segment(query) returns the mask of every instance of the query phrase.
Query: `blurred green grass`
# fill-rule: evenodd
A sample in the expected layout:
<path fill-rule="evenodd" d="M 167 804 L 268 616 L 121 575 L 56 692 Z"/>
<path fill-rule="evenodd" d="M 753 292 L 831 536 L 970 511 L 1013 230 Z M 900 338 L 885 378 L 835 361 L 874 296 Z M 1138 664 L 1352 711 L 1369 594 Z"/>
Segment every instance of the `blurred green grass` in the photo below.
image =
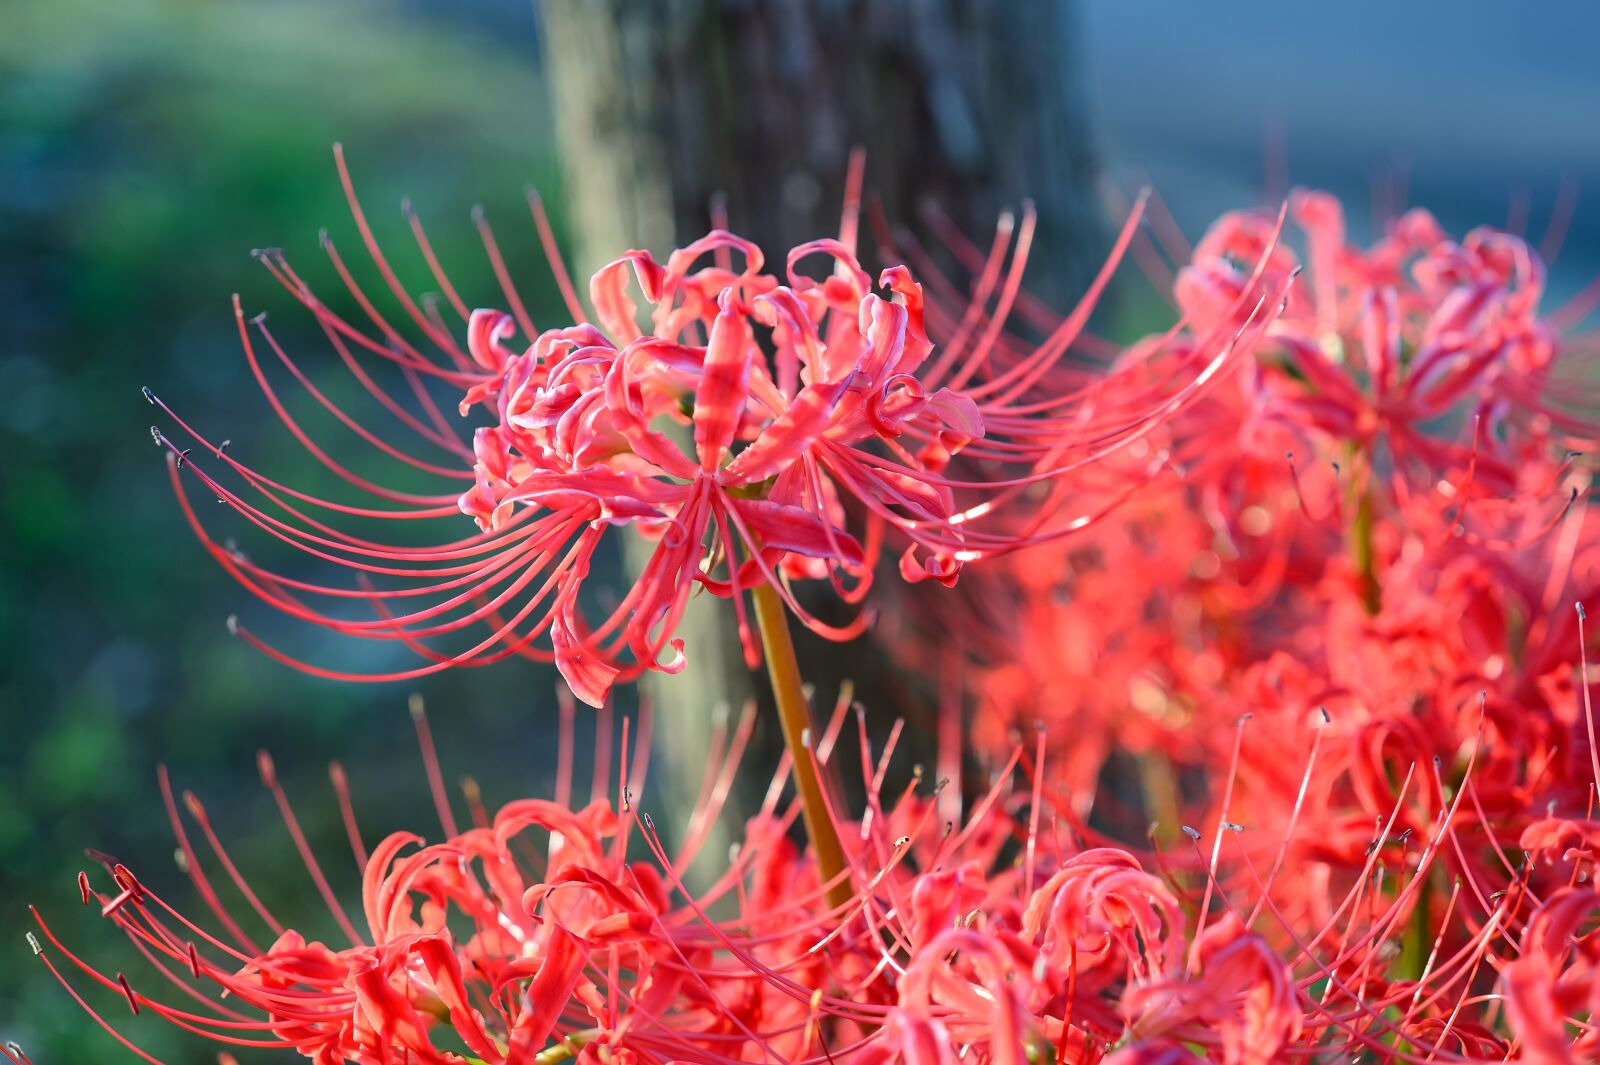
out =
<path fill-rule="evenodd" d="M 228 296 L 241 291 L 248 311 L 270 309 L 275 332 L 322 386 L 339 390 L 333 357 L 310 321 L 247 254 L 252 246 L 281 246 L 325 291 L 332 276 L 316 245 L 324 224 L 352 259 L 360 258 L 328 149 L 343 140 L 370 218 L 395 247 L 406 278 L 431 289 L 395 205 L 409 194 L 463 294 L 494 291 L 466 211 L 482 200 L 537 316 L 562 318 L 540 262 L 519 190 L 530 182 L 561 202 L 530 12 L 522 3 L 447 6 L 221 0 L 61 0 L 10 7 L 0 45 L 0 481 L 0 726 L 0 934 L 15 936 L 0 963 L 0 1039 L 17 1039 L 38 1063 L 119 1060 L 121 1055 L 28 955 L 26 905 L 37 904 L 95 961 L 150 976 L 111 928 L 78 906 L 73 878 L 88 846 L 119 855 L 155 886 L 185 900 L 154 778 L 158 761 L 199 792 L 269 905 L 288 916 L 321 910 L 255 775 L 254 750 L 270 746 L 310 835 L 337 856 L 343 837 L 323 772 L 330 757 L 347 764 L 369 838 L 402 825 L 432 825 L 400 686 L 335 686 L 278 667 L 225 635 L 228 613 L 263 622 L 267 613 L 211 563 L 184 527 L 146 430 L 153 413 L 138 392 L 147 383 L 204 430 L 229 438 L 284 481 L 316 480 L 312 461 L 269 415 L 240 354 Z M 424 683 L 449 777 L 472 772 L 492 803 L 534 791 L 548 768 L 551 676 L 529 667 L 446 675 Z M 214 1052 L 101 994 L 93 1001 L 153 1055 L 171 1062 L 215 1061 Z M 357 888 L 349 863 L 328 861 L 342 894 Z"/>

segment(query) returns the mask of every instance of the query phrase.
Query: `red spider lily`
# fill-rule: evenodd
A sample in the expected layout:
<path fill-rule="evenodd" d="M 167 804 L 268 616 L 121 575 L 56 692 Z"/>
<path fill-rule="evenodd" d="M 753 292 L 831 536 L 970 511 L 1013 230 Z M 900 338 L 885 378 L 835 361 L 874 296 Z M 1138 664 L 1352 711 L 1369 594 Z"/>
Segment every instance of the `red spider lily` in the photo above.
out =
<path fill-rule="evenodd" d="M 1285 312 L 1272 323 L 1270 339 L 1257 349 L 1253 399 L 1266 417 L 1284 420 L 1312 436 L 1370 454 L 1381 443 L 1397 489 L 1433 489 L 1441 474 L 1471 467 L 1475 477 L 1498 488 L 1515 485 L 1521 442 L 1528 433 L 1566 448 L 1593 446 L 1597 397 L 1587 378 L 1589 344 L 1560 337 L 1563 311 L 1540 313 L 1546 272 L 1536 252 L 1518 236 L 1484 228 L 1452 241 L 1428 212 L 1415 209 L 1390 224 L 1384 237 L 1366 250 L 1346 244 L 1343 207 L 1328 193 L 1300 192 L 1293 199 L 1293 214 L 1308 238 L 1307 281 L 1290 292 Z M 1300 269 L 1293 254 L 1280 243 L 1270 217 L 1246 212 L 1226 216 L 1210 229 L 1177 279 L 1175 297 L 1190 319 L 1199 323 L 1235 313 L 1229 295 L 1248 283 L 1247 270 L 1271 246 L 1268 275 Z M 1478 429 L 1452 437 L 1438 429 L 1441 420 Z"/>
<path fill-rule="evenodd" d="M 874 752 L 859 729 L 867 789 L 861 817 L 838 825 L 850 851 L 850 901 L 830 908 L 812 860 L 786 838 L 798 806 L 783 799 L 785 768 L 710 887 L 692 892 L 682 880 L 720 809 L 755 717 L 718 732 L 706 786 L 673 855 L 639 809 L 648 740 L 626 750 L 613 806 L 603 773 L 587 806 L 572 803 L 570 708 L 556 796 L 512 802 L 492 816 L 469 794 L 473 828 L 459 829 L 429 753 L 444 839 L 434 845 L 400 832 L 367 849 L 341 771 L 333 776 L 361 880 L 361 912 L 352 919 L 309 846 L 267 760 L 262 777 L 349 947 L 326 946 L 279 921 L 252 892 L 197 800 L 183 799 L 209 853 L 203 858 L 162 775 L 183 868 L 217 928 L 189 920 L 146 881 L 108 859 L 109 890 L 80 876 L 81 895 L 128 935 L 149 973 L 107 975 L 59 941 L 40 917 L 40 957 L 88 1010 L 75 970 L 113 1000 L 226 1045 L 291 1048 L 321 1063 L 634 1061 L 947 1062 L 1183 1062 L 1195 1057 L 1237 1063 L 1361 1055 L 1384 1061 L 1504 1059 L 1510 1045 L 1496 1019 L 1493 961 L 1503 955 L 1511 1023 L 1537 1061 L 1580 1061 L 1588 1043 L 1560 1030 L 1595 988 L 1587 927 L 1595 896 L 1586 889 L 1543 896 L 1517 871 L 1481 903 L 1459 884 L 1440 911 L 1421 904 L 1441 855 L 1461 843 L 1455 827 L 1467 805 L 1465 782 L 1410 848 L 1370 847 L 1359 874 L 1325 893 L 1322 916 L 1295 916 L 1303 883 L 1284 869 L 1285 857 L 1308 828 L 1293 822 L 1277 840 L 1232 823 L 1224 800 L 1208 852 L 1153 858 L 1156 869 L 1120 848 L 1080 846 L 1074 816 L 1052 800 L 1043 739 L 1031 755 L 1019 750 L 960 825 L 939 823 L 939 795 L 913 782 L 897 794 L 883 787 L 894 746 Z M 816 749 L 824 763 L 833 758 L 848 713 L 841 699 Z M 1425 957 L 1395 947 L 1420 915 L 1433 948 Z M 217 869 L 255 914 L 237 914 L 225 904 Z M 1379 840 L 1393 840 L 1398 808 L 1378 826 Z M 170 1001 L 149 989 L 166 981 L 183 997 Z M 93 1016 L 131 1047 L 132 1041 L 98 1011 Z"/>
<path fill-rule="evenodd" d="M 482 235 L 512 311 L 468 310 L 436 262 L 421 225 L 412 220 L 419 247 L 462 325 L 453 327 L 401 288 L 351 192 L 350 206 L 374 264 L 417 336 L 410 338 L 380 312 L 331 245 L 326 249 L 375 336 L 322 303 L 278 251 L 262 254 L 268 270 L 313 313 L 343 363 L 378 401 L 443 458 L 424 461 L 397 447 L 329 401 L 256 319 L 257 340 L 239 311 L 245 356 L 274 409 L 309 452 L 378 505 L 351 505 L 302 492 L 255 472 L 173 416 L 198 445 L 191 454 L 156 430 L 156 441 L 173 452 L 173 483 L 186 470 L 268 536 L 354 572 L 358 588 L 312 583 L 268 568 L 214 541 L 184 497 L 184 511 L 205 546 L 242 584 L 285 612 L 354 637 L 399 640 L 428 660 L 418 667 L 363 676 L 307 665 L 235 628 L 271 655 L 325 676 L 390 681 L 520 653 L 554 660 L 582 700 L 598 705 L 614 681 L 683 666 L 677 623 L 697 587 L 734 600 L 747 661 L 760 656 L 745 615 L 744 592 L 768 583 L 812 630 L 839 640 L 861 631 L 868 615 L 834 626 L 804 611 L 789 588 L 796 578 L 827 579 L 847 604 L 863 600 L 887 529 L 907 543 L 899 563 L 904 578 L 953 584 L 963 564 L 1057 539 L 1093 524 L 1104 510 L 1069 509 L 1073 487 L 1096 461 L 1136 444 L 1214 384 L 1235 350 L 1261 336 L 1270 294 L 1250 293 L 1225 328 L 1199 332 L 1171 366 L 1158 350 L 1080 389 L 1043 388 L 1077 338 L 1140 221 L 1134 210 L 1086 298 L 1040 345 L 1023 352 L 999 339 L 1025 263 L 1033 219 L 1028 215 L 994 307 L 992 284 L 966 309 L 932 305 L 904 265 L 882 271 L 876 292 L 848 240 L 818 240 L 789 251 L 782 278 L 766 273 L 760 249 L 720 229 L 659 261 L 635 250 L 596 272 L 589 290 L 593 321 L 573 293 L 536 200 L 533 212 L 576 326 L 536 330 L 485 227 Z M 414 472 L 467 484 L 439 493 L 382 488 L 331 456 L 291 416 L 261 368 L 263 347 L 359 439 Z M 590 621 L 579 600 L 608 529 L 624 525 L 658 544 L 640 576 L 602 620 Z M 359 535 L 354 523 L 440 519 L 460 510 L 477 521 L 477 535 L 449 534 L 425 548 Z M 463 415 L 480 407 L 492 417 L 467 446 L 433 401 L 426 380 L 457 390 Z M 390 362 L 412 388 L 415 412 L 380 387 L 363 362 Z M 971 325 L 936 351 L 925 321 L 954 316 Z M 1162 458 L 1147 448 L 1123 495 L 1158 474 Z M 630 272 L 650 307 L 648 333 L 627 290 Z M 482 638 L 461 650 L 434 647 L 481 625 Z M 819 282 L 799 269 L 820 256 L 833 270 Z M 354 620 L 341 609 L 354 600 L 376 615 Z M 693 444 L 684 447 L 669 429 L 676 422 Z M 946 470 L 958 454 L 968 475 Z"/>
<path fill-rule="evenodd" d="M 1600 910 L 1600 895 L 1591 889 L 1563 888 L 1540 906 L 1530 921 L 1520 957 L 1508 964 L 1503 973 L 1504 993 L 1510 1022 L 1523 1045 L 1521 1060 L 1534 1065 L 1575 1065 L 1600 1053 L 1600 1035 L 1588 1020 L 1600 1006 L 1600 940 L 1594 921 Z"/>
<path fill-rule="evenodd" d="M 518 354 L 505 315 L 460 309 L 468 337 L 450 384 L 492 413 L 461 506 L 482 524 L 471 544 L 505 546 L 553 515 L 587 513 L 548 561 L 507 556 L 508 581 L 553 579 L 552 651 L 581 690 L 663 665 L 680 583 L 741 600 L 753 583 L 825 578 L 856 599 L 889 529 L 912 544 L 910 575 L 1052 542 L 961 584 L 962 638 L 917 661 L 943 667 L 956 647 L 980 697 L 974 737 L 993 774 L 988 792 L 887 784 L 900 727 L 880 753 L 857 718 L 865 797 L 857 818 L 823 795 L 847 862 L 836 878 L 789 841 L 783 769 L 708 890 L 682 882 L 733 779 L 751 718 L 715 742 L 709 780 L 674 855 L 638 810 L 644 741 L 589 805 L 525 799 L 460 831 L 441 797 L 442 844 L 399 835 L 368 853 L 340 779 L 336 784 L 364 887 L 359 922 L 344 914 L 265 761 L 262 773 L 349 947 L 324 946 L 262 908 L 196 802 L 190 812 L 219 867 L 269 932 L 223 905 L 168 795 L 185 868 L 219 928 L 208 936 L 115 862 L 105 889 L 81 888 L 200 1009 L 147 997 L 145 981 L 83 969 L 113 999 L 226 1039 L 260 1039 L 333 1061 L 730 1061 L 1246 1063 L 1299 1060 L 1580 1062 L 1596 1056 L 1599 760 L 1584 606 L 1600 597 L 1600 543 L 1589 519 L 1590 475 L 1565 452 L 1598 436 L 1566 379 L 1583 379 L 1589 348 L 1572 313 L 1540 314 L 1543 267 L 1515 238 L 1483 232 L 1453 243 L 1422 214 L 1407 215 L 1372 249 L 1345 247 L 1332 201 L 1301 194 L 1293 212 L 1311 237 L 1305 277 L 1269 218 L 1233 215 L 1212 232 L 1178 285 L 1179 325 L 1122 353 L 1051 316 L 1018 287 L 1032 219 L 1004 222 L 990 251 L 952 244 L 976 278 L 968 293 L 907 248 L 928 295 L 891 271 L 892 302 L 871 292 L 840 245 L 827 281 L 765 278 L 753 249 L 721 233 L 662 266 L 641 253 L 602 270 L 594 287 L 597 324 L 539 334 Z M 589 629 L 572 598 L 591 557 L 583 539 L 619 523 L 659 537 L 657 560 L 607 623 Z M 912 383 L 888 381 L 872 354 L 892 318 L 901 354 L 927 343 Z M 306 589 L 217 548 L 222 563 L 275 602 Z M 373 587 L 352 591 L 404 640 L 448 665 Z M 273 259 L 347 355 L 362 343 Z M 630 269 L 653 305 L 651 336 L 638 332 L 622 291 Z M 844 700 L 809 753 L 828 767 L 848 717 Z M 1134 787 L 1103 771 L 1125 749 L 1145 755 Z M 492 653 L 538 653 L 520 619 Z M 294 507 L 298 497 L 238 466 L 247 486 Z M 961 766 L 959 736 L 942 725 L 939 766 Z M 776 451 L 787 457 L 760 480 L 734 473 Z M 1011 333 L 1012 315 L 1054 339 L 1040 347 Z M 461 605 L 476 610 L 478 570 L 465 564 Z M 46 933 L 45 964 L 78 961 Z M 1019 750 L 1016 731 L 1039 719 L 1036 743 Z M 1115 357 L 1114 373 L 1084 369 L 1096 354 Z M 1126 842 L 1154 817 L 1148 845 Z"/>
<path fill-rule="evenodd" d="M 1071 736 L 1058 757 L 1069 764 L 1087 746 L 1084 766 L 1065 775 L 1061 807 L 1121 823 L 1128 798 L 1170 825 L 1196 790 L 1219 820 L 1285 841 L 1275 854 L 1266 846 L 1231 871 L 1198 853 L 1188 860 L 1223 897 L 1275 887 L 1269 909 L 1232 902 L 1232 913 L 1275 913 L 1296 946 L 1318 942 L 1310 929 L 1357 921 L 1336 934 L 1343 959 L 1324 962 L 1348 987 L 1352 1008 L 1399 1003 L 1406 1038 L 1468 1060 L 1506 1060 L 1523 1037 L 1528 1060 L 1579 1061 L 1587 1054 L 1584 995 L 1593 985 L 1583 951 L 1539 959 L 1529 914 L 1594 874 L 1592 818 L 1599 781 L 1580 603 L 1600 592 L 1600 558 L 1584 495 L 1567 507 L 1572 471 L 1560 455 L 1528 448 L 1517 474 L 1523 497 L 1500 509 L 1474 495 L 1469 518 L 1416 495 L 1374 506 L 1369 526 L 1376 611 L 1346 540 L 1357 531 L 1319 520 L 1295 499 L 1273 513 L 1274 492 L 1243 500 L 1258 516 L 1214 521 L 1203 478 L 1185 491 L 1148 492 L 1066 552 L 1061 568 L 1016 572 L 1010 590 L 987 584 L 976 598 L 998 642 L 1015 638 L 1022 653 L 995 648 L 974 733 L 995 751 L 1008 723 L 1037 718 Z M 1264 1016 L 1249 1022 L 1200 1013 L 1217 983 L 1181 980 L 1167 996 L 1147 987 L 1133 1003 L 1156 1011 L 1150 1032 L 1161 1032 L 1166 1006 L 1207 1032 L 1238 1022 L 1241 1042 L 1219 1048 L 1231 1060 L 1281 1060 L 1273 1031 L 1291 1032 L 1294 1013 L 1283 991 L 1257 985 Z M 1105 751 L 1131 748 L 1145 753 L 1146 796 L 1096 780 Z M 1503 959 L 1530 955 L 1513 964 L 1521 1006 L 1505 1025 L 1493 975 Z M 1181 1033 L 1125 1055 L 1127 1060 L 1189 1060 Z M 1407 1060 L 1392 1039 L 1367 1050 L 1372 1060 Z M 1299 773 L 1293 752 L 1308 751 L 1320 771 Z M 1254 713 L 1248 731 L 1229 729 L 1232 719 Z M 1252 590 L 1262 573 L 1272 574 L 1269 595 Z M 1285 464 L 1278 492 L 1298 486 Z M 1274 527 L 1288 522 L 1287 540 L 1274 543 Z"/>
<path fill-rule="evenodd" d="M 1249 712 L 1261 717 L 1240 784 L 1272 811 L 1292 808 L 1299 777 L 1273 750 L 1303 748 L 1320 705 L 1334 712 L 1329 758 L 1351 768 L 1348 786 L 1332 797 L 1321 844 L 1355 866 L 1408 763 L 1458 770 L 1477 730 L 1480 690 L 1491 754 L 1478 769 L 1475 820 L 1490 822 L 1503 849 L 1528 821 L 1532 793 L 1581 818 L 1591 775 L 1571 677 L 1581 646 L 1570 604 L 1600 593 L 1599 544 L 1587 518 L 1590 477 L 1565 450 L 1600 437 L 1565 381 L 1583 376 L 1593 341 L 1571 332 L 1573 313 L 1540 311 L 1543 267 L 1517 238 L 1479 231 L 1457 245 L 1419 211 L 1406 216 L 1372 250 L 1344 246 L 1336 205 L 1320 194 L 1299 194 L 1293 212 L 1311 232 L 1310 268 L 1248 356 L 1252 365 L 1165 422 L 1144 443 L 1166 450 L 1175 475 L 1149 487 L 1082 537 L 966 585 L 962 606 L 984 619 L 938 647 L 966 653 L 976 698 L 973 737 L 991 758 L 1005 755 L 1016 729 L 1039 719 L 1066 742 L 1056 757 L 1083 816 L 1093 800 L 1118 823 L 1176 819 L 1181 798 L 1177 773 L 1226 765 L 1234 720 Z M 1240 294 L 1299 268 L 1269 215 L 1239 214 L 1215 226 L 1179 279 L 1180 334 L 1152 342 L 1166 353 L 1181 350 L 1188 323 L 1221 322 Z M 1426 350 L 1441 374 L 1463 374 L 1444 401 L 1437 382 L 1416 386 L 1432 406 L 1408 412 L 1386 393 L 1409 382 Z M 1145 796 L 1097 786 L 1104 760 L 1118 750 L 1144 755 Z M 1377 334 L 1400 346 L 1390 380 L 1357 357 Z M 1438 802 L 1421 795 L 1406 824 L 1419 832 Z M 1373 316 L 1392 298 L 1397 310 L 1390 332 Z M 1097 489 L 1103 499 L 1117 491 L 1111 476 Z"/>

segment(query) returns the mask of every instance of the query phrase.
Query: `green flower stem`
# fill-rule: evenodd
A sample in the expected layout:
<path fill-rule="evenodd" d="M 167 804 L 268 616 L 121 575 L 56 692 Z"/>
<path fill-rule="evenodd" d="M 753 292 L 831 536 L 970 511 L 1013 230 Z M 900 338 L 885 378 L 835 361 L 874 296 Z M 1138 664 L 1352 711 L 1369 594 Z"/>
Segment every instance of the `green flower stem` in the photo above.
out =
<path fill-rule="evenodd" d="M 805 739 L 812 722 L 789 629 L 785 606 L 775 587 L 765 583 L 752 590 L 756 616 L 784 739 L 792 758 L 794 775 L 801 799 L 804 819 L 823 881 L 831 884 L 826 894 L 829 905 L 838 910 L 848 905 L 854 893 L 849 877 L 840 875 L 847 869 L 842 845 L 826 806 L 814 756 Z"/>
<path fill-rule="evenodd" d="M 1370 482 L 1371 472 L 1369 454 L 1352 445 L 1347 452 L 1350 463 L 1350 487 L 1352 510 L 1348 540 L 1352 558 L 1360 583 L 1363 603 L 1369 615 L 1376 616 L 1381 606 L 1381 586 L 1377 578 L 1373 538 L 1374 532 L 1374 513 Z"/>

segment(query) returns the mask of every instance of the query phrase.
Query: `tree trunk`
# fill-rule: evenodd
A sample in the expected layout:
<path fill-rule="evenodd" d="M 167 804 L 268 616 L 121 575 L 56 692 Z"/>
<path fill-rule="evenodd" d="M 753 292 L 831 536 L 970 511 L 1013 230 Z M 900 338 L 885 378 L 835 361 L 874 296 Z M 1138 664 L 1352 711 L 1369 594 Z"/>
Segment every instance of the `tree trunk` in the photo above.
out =
<path fill-rule="evenodd" d="M 711 199 L 725 194 L 731 229 L 757 241 L 772 261 L 795 243 L 836 234 L 848 155 L 857 144 L 867 151 L 866 185 L 893 221 L 911 221 L 924 198 L 935 201 L 963 230 L 985 235 L 1000 210 L 1030 196 L 1038 207 L 1039 225 L 1029 272 L 1030 289 L 1061 308 L 1080 287 L 1098 226 L 1092 188 L 1095 173 L 1074 49 L 1076 28 L 1069 3 L 1000 0 L 539 0 L 545 56 L 581 266 L 590 269 L 632 246 L 662 252 L 709 229 Z M 741 698 L 752 688 L 736 650 L 732 613 L 723 603 L 701 601 L 686 633 L 692 659 L 686 673 L 653 686 L 661 747 L 678 788 L 692 788 L 703 766 L 711 704 Z M 802 639 L 803 664 L 827 705 L 839 677 L 851 675 L 867 705 L 890 714 L 907 709 L 881 653 L 864 640 L 840 647 Z"/>

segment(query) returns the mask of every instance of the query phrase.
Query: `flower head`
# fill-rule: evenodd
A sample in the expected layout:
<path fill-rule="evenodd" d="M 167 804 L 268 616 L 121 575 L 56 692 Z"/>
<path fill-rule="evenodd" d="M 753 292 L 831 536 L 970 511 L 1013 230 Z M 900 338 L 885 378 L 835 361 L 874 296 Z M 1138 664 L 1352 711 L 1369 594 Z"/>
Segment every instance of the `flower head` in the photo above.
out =
<path fill-rule="evenodd" d="M 183 504 L 203 544 L 244 585 L 283 611 L 351 636 L 403 641 L 427 662 L 365 679 L 398 679 L 518 653 L 554 660 L 581 699 L 597 704 L 615 680 L 683 666 L 677 627 L 690 596 L 700 589 L 734 601 L 747 660 L 760 650 L 745 620 L 745 592 L 770 583 L 811 629 L 837 640 L 861 631 L 869 615 L 834 625 L 804 610 L 790 589 L 795 580 L 827 580 L 848 605 L 866 597 L 886 534 L 899 541 L 901 576 L 953 585 L 963 565 L 1079 532 L 1102 514 L 1076 505 L 1075 489 L 1097 462 L 1134 444 L 1211 385 L 1238 345 L 1261 336 L 1265 297 L 1245 295 L 1238 314 L 1167 362 L 1158 347 L 1114 372 L 1064 388 L 1063 365 L 1140 219 L 1135 210 L 1084 302 L 1036 345 L 1022 345 L 1005 332 L 1031 239 L 1033 216 L 1003 221 L 991 266 L 969 300 L 936 306 L 904 264 L 871 278 L 846 240 L 821 239 L 790 250 L 778 272 L 751 243 L 719 229 L 660 261 L 634 250 L 597 271 L 588 287 L 592 315 L 572 291 L 537 200 L 534 213 L 577 325 L 538 331 L 507 280 L 507 311 L 467 308 L 443 274 L 415 217 L 415 238 L 461 324 L 453 327 L 400 286 L 351 194 L 352 211 L 378 270 L 417 338 L 390 324 L 329 243 L 328 251 L 371 333 L 322 303 L 278 251 L 262 255 L 269 271 L 315 315 L 338 357 L 380 404 L 443 457 L 422 460 L 344 413 L 297 367 L 261 321 L 238 320 L 247 358 L 272 406 L 310 453 L 377 504 L 352 505 L 303 492 L 257 473 L 177 420 L 200 444 L 191 453 L 157 430 L 157 442 L 172 450 L 174 482 L 188 472 L 267 535 L 355 573 L 356 588 L 291 578 L 217 543 Z M 261 369 L 264 348 L 336 419 L 389 459 L 457 487 L 433 493 L 384 488 L 330 456 L 290 414 Z M 632 586 L 598 617 L 584 591 L 608 533 L 619 528 L 652 541 L 656 548 Z M 427 547 L 357 534 L 355 526 L 430 519 L 447 532 Z M 434 400 L 430 384 L 455 390 L 461 415 L 485 415 L 467 443 Z M 413 393 L 408 405 L 378 384 L 367 363 L 389 363 Z M 1160 474 L 1163 457 L 1147 447 L 1127 475 L 1132 488 Z M 436 521 L 461 512 L 476 522 L 476 533 Z M 484 242 L 503 281 L 505 270 L 486 226 Z M 349 617 L 352 600 L 372 608 L 372 618 Z M 633 285 L 646 302 L 648 327 L 641 327 Z"/>

